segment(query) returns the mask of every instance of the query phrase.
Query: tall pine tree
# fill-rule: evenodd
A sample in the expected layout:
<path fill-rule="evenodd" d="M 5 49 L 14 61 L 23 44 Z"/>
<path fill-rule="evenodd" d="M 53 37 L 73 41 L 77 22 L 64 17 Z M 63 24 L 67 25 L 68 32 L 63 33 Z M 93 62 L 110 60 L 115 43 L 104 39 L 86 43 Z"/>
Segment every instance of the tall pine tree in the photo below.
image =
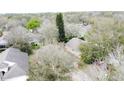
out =
<path fill-rule="evenodd" d="M 62 13 L 58 13 L 60 14 L 57 14 L 56 19 L 56 23 L 59 33 L 59 42 L 64 42 L 65 40 L 65 33 L 64 26 L 63 17 Z"/>

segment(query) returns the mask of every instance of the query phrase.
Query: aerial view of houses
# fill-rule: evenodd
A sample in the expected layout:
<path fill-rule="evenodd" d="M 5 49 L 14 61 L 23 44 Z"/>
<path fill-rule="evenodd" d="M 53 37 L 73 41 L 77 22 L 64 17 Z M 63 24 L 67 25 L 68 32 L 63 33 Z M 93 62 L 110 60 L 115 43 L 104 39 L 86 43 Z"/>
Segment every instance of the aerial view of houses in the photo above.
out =
<path fill-rule="evenodd" d="M 76 12 L 58 13 L 54 13 L 20 14 L 0 14 L 0 81 L 22 80 L 23 81 L 117 81 L 124 80 L 124 12 L 95 12 Z"/>

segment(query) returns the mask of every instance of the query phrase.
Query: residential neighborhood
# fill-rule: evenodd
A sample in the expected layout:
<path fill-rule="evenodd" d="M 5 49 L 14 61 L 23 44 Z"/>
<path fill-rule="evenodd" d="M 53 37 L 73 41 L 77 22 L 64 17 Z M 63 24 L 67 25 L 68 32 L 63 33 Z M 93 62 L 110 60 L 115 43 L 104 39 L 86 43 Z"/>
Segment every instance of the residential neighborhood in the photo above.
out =
<path fill-rule="evenodd" d="M 39 13 L 34 13 L 20 14 L 0 14 L 0 81 L 59 81 L 124 81 L 124 12 L 100 11 L 90 11 L 88 12 L 73 12 Z"/>

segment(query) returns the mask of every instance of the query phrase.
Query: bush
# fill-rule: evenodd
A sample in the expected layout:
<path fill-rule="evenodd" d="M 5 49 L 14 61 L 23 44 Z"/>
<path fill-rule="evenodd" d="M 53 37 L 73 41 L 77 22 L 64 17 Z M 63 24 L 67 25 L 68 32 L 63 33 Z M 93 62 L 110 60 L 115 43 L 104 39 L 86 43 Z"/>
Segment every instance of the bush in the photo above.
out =
<path fill-rule="evenodd" d="M 38 27 L 40 27 L 40 21 L 38 19 L 34 18 L 31 19 L 27 22 L 26 27 L 28 29 L 32 29 L 33 30 L 37 28 Z"/>
<path fill-rule="evenodd" d="M 30 39 L 27 35 L 27 30 L 24 28 L 20 26 L 18 27 L 16 27 L 12 29 L 5 35 L 4 36 L 4 37 L 8 42 L 10 45 L 15 45 L 21 43 L 27 43 Z"/>
<path fill-rule="evenodd" d="M 40 33 L 41 37 L 41 43 L 49 44 L 54 42 L 58 43 L 58 37 L 59 33 L 57 28 L 55 22 L 53 22 L 49 20 L 45 19 L 44 21 L 43 19 L 42 27 L 41 27 L 36 30 Z"/>
<path fill-rule="evenodd" d="M 38 44 L 34 42 L 32 42 L 31 45 L 32 49 L 39 49 L 40 48 L 39 44 Z"/>
<path fill-rule="evenodd" d="M 124 46 L 117 46 L 115 50 L 113 52 L 109 53 L 110 54 L 106 57 L 104 62 L 108 64 L 108 80 L 115 80 L 113 81 L 118 80 L 124 80 L 124 76 L 123 78 L 124 74 Z"/>
<path fill-rule="evenodd" d="M 64 26 L 63 17 L 62 13 L 58 13 L 60 14 L 57 14 L 56 19 L 56 24 L 59 31 L 59 42 L 64 42 L 65 40 L 65 33 Z"/>
<path fill-rule="evenodd" d="M 19 44 L 22 45 L 18 47 L 14 46 L 14 47 L 18 48 L 23 52 L 29 53 L 27 54 L 29 55 L 33 53 L 32 48 L 28 43 L 23 43 L 25 44 Z"/>
<path fill-rule="evenodd" d="M 59 68 L 62 70 L 62 72 L 60 71 L 61 72 L 58 71 L 55 72 L 50 66 L 52 65 L 47 64 L 45 65 L 37 63 L 33 62 L 35 63 L 31 62 L 28 64 L 30 64 L 29 69 L 30 67 L 29 72 L 29 76 L 28 80 L 31 81 L 35 81 L 33 80 L 38 81 L 48 81 L 63 80 L 69 80 L 69 77 L 65 75 L 64 74 L 65 73 L 69 71 L 68 70 L 67 68 L 61 68 L 63 69 Z M 61 74 L 64 73 L 63 74 L 64 75 L 60 75 L 60 72 Z M 59 65 L 57 66 L 59 67 Z"/>
<path fill-rule="evenodd" d="M 8 42 L 10 46 L 11 45 L 13 47 L 17 48 L 23 51 L 24 52 L 28 52 L 26 53 L 31 54 L 32 53 L 32 49 L 30 44 L 29 43 L 30 38 L 29 38 L 27 34 L 27 30 L 25 28 L 21 27 L 17 27 L 12 29 L 11 30 L 11 31 L 7 33 L 4 37 Z"/>
<path fill-rule="evenodd" d="M 56 80 L 70 80 L 70 78 L 69 74 L 74 68 L 74 63 L 77 62 L 77 58 L 76 60 L 74 57 L 64 50 L 64 48 L 57 45 L 48 45 L 38 50 L 34 56 L 32 56 L 30 64 L 29 73 L 29 80 L 53 80 L 51 81 Z"/>
<path fill-rule="evenodd" d="M 107 51 L 105 51 L 105 49 L 98 45 L 93 44 L 89 43 L 85 44 L 84 44 L 80 46 L 81 54 L 81 60 L 87 64 L 91 64 L 96 61 L 103 60 L 107 53 Z"/>
<path fill-rule="evenodd" d="M 85 40 L 85 38 L 83 37 L 81 37 L 78 39 Z"/>
<path fill-rule="evenodd" d="M 4 29 L 8 31 L 19 26 L 21 26 L 20 22 L 19 21 L 19 20 L 14 19 L 16 20 L 9 18 L 11 19 L 8 19 L 7 23 L 4 28 Z"/>
<path fill-rule="evenodd" d="M 3 16 L 0 16 L 0 27 L 3 31 L 4 29 L 2 28 L 4 28 L 8 21 L 7 17 Z"/>
<path fill-rule="evenodd" d="M 64 42 L 65 40 L 65 43 L 72 39 L 73 38 L 77 37 L 75 36 L 66 36 Z"/>
<path fill-rule="evenodd" d="M 81 34 L 79 34 L 83 31 L 82 26 L 81 24 L 77 24 L 65 23 L 65 36 L 67 37 L 71 36 L 80 37 Z"/>
<path fill-rule="evenodd" d="M 96 60 L 102 60 L 111 52 L 113 52 L 117 45 L 123 44 L 123 39 L 124 41 L 123 37 L 124 35 L 120 33 L 116 30 L 118 30 L 118 28 L 116 28 L 113 26 L 115 22 L 113 21 L 115 20 L 110 19 L 106 19 L 106 22 L 101 21 L 98 25 L 98 22 L 93 29 L 93 30 L 87 33 L 84 38 L 85 38 L 85 40 L 93 44 L 88 45 L 90 44 L 81 47 L 81 54 L 82 52 L 81 56 L 82 60 L 86 63 L 91 63 L 95 61 Z M 105 23 L 109 21 L 110 21 L 110 23 Z M 93 46 L 96 45 L 98 46 Z M 85 50 L 85 54 L 84 52 Z"/>
<path fill-rule="evenodd" d="M 108 54 L 109 53 L 113 51 L 114 51 L 114 50 L 118 44 L 120 44 L 118 37 L 118 35 L 116 35 L 116 33 L 112 31 L 107 32 L 101 31 L 102 32 L 98 31 L 100 32 L 95 31 L 91 31 L 91 32 L 87 34 L 87 37 L 85 37 L 88 42 L 90 42 L 90 45 L 89 43 L 85 45 L 82 45 L 80 49 L 81 49 L 81 59 L 86 63 L 90 63 L 90 64 L 97 60 L 103 60 Z"/>
<path fill-rule="evenodd" d="M 124 33 L 121 33 L 120 37 L 119 35 L 119 43 L 123 45 L 124 45 Z"/>

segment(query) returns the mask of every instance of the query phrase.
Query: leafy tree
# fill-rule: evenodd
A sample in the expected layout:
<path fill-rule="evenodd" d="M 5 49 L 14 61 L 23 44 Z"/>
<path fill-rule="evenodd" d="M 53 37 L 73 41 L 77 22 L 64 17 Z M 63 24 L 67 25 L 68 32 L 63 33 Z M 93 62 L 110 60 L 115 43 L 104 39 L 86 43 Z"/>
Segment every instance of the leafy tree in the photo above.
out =
<path fill-rule="evenodd" d="M 40 21 L 38 19 L 34 18 L 31 19 L 27 22 L 26 27 L 28 29 L 32 29 L 33 30 L 37 28 L 38 27 L 40 27 Z"/>

